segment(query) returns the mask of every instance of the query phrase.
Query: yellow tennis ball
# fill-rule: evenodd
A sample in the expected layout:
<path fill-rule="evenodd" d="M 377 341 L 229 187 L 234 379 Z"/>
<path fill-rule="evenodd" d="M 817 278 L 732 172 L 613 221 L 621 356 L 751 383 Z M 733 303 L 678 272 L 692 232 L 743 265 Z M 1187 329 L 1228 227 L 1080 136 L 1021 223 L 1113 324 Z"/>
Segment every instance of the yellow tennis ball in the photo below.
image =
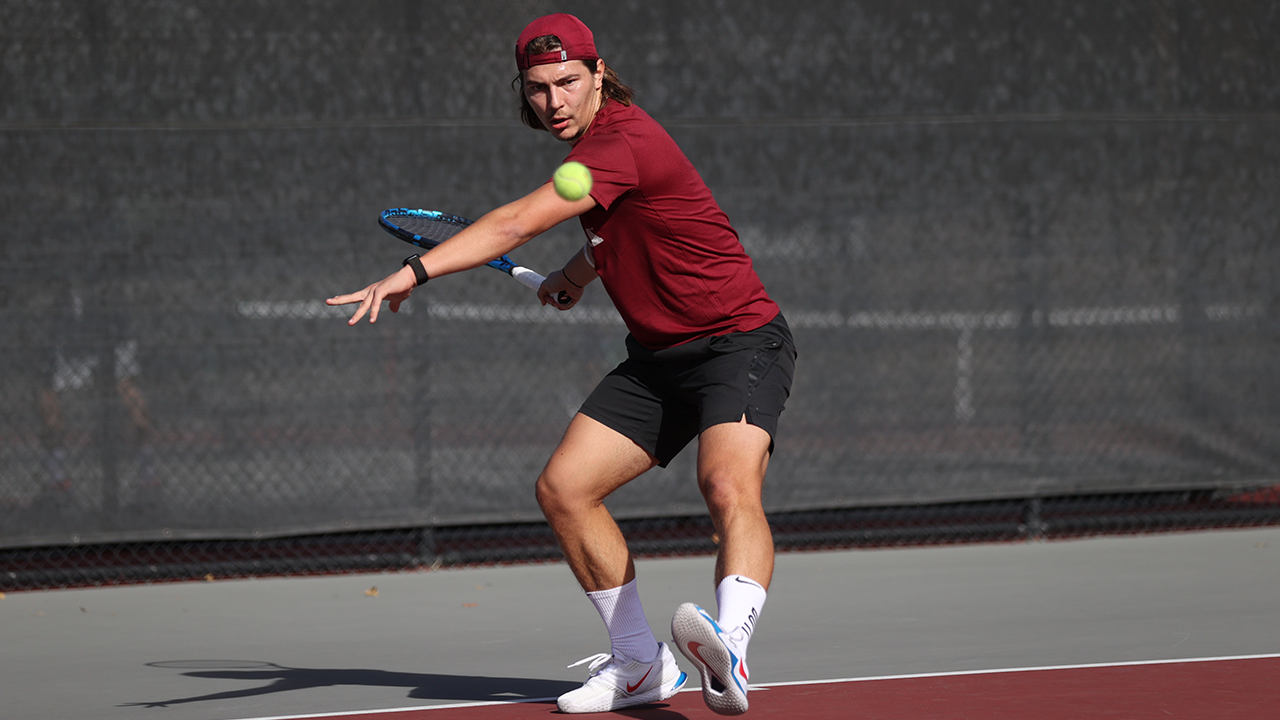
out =
<path fill-rule="evenodd" d="M 553 180 L 556 193 L 565 200 L 574 201 L 580 200 L 588 194 L 592 187 L 592 178 L 590 170 L 580 162 L 572 161 L 563 164 L 555 171 Z"/>

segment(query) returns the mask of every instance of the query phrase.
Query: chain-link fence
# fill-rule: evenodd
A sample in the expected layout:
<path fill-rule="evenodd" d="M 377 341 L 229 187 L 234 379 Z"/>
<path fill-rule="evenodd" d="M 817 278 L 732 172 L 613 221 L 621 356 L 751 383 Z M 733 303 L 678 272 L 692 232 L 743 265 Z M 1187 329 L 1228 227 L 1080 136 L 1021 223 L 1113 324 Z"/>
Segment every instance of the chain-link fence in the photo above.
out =
<path fill-rule="evenodd" d="M 473 217 L 544 182 L 567 149 L 517 123 L 509 46 L 526 21 L 546 11 L 574 11 L 594 27 L 601 52 L 686 150 L 728 213 L 795 332 L 801 358 L 765 494 L 780 548 L 1009 539 L 1280 522 L 1280 213 L 1280 66 L 1266 41 L 1280 32 L 1280 19 L 1267 3 L 1023 3 L 816 4 L 803 13 L 755 2 L 724 6 L 508 3 L 85 3 L 8 3 L 0 12 L 5 77 L 0 133 L 3 307 L 9 320 L 0 348 L 0 587 L 540 559 L 558 554 L 533 499 L 532 482 L 579 402 L 622 355 L 623 325 L 598 289 L 568 314 L 537 306 L 525 289 L 485 269 L 436 281 L 395 316 L 352 329 L 321 299 L 377 280 L 411 251 L 375 228 L 382 208 L 421 205 Z M 687 455 L 619 491 L 610 504 L 640 554 L 707 552 L 715 548 Z M 514 253 L 524 265 L 556 269 L 582 242 L 576 228 L 561 227 Z"/>
<path fill-rule="evenodd" d="M 7 548 L 0 551 L 4 571 L 0 586 L 10 590 L 184 580 L 213 580 L 281 575 L 411 570 L 484 564 L 552 561 L 562 557 L 550 530 L 544 523 L 443 526 L 269 537 L 172 540 Z M 1078 495 L 1027 499 L 770 513 L 770 523 L 779 552 L 912 546 L 944 543 L 1005 542 L 1067 539 L 1106 534 L 1132 534 L 1264 526 L 1277 523 L 1280 494 L 1271 489 L 1251 492 L 1211 491 Z M 640 558 L 713 554 L 719 540 L 706 516 L 625 519 L 619 523 L 633 553 Z"/>

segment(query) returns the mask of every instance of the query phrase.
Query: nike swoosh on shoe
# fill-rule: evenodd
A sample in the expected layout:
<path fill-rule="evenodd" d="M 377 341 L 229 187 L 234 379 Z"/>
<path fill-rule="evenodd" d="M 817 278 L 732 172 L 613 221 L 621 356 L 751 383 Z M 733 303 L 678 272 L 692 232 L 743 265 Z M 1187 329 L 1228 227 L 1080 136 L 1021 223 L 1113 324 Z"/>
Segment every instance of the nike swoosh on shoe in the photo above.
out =
<path fill-rule="evenodd" d="M 644 682 L 651 673 L 654 666 L 650 666 L 649 670 L 645 674 L 635 685 L 627 684 L 626 691 L 628 694 L 632 694 L 643 685 Z"/>

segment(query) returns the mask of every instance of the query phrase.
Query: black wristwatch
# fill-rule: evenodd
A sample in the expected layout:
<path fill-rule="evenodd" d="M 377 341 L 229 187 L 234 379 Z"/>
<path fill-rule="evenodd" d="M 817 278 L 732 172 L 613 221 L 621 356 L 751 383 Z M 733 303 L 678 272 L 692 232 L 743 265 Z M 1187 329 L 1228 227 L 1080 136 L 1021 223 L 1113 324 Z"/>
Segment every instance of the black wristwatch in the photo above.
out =
<path fill-rule="evenodd" d="M 402 263 L 402 266 L 407 266 L 411 267 L 414 273 L 416 281 L 416 285 L 420 286 L 426 283 L 430 279 L 424 267 L 421 262 L 419 254 L 414 254 L 405 259 Z"/>

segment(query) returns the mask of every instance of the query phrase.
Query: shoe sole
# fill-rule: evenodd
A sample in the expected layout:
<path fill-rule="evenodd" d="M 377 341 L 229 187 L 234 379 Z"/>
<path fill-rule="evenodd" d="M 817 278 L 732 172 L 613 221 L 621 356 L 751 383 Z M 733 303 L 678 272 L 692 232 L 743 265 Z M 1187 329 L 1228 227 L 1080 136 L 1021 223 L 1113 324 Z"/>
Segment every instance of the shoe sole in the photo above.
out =
<path fill-rule="evenodd" d="M 557 702 L 557 707 L 560 712 L 568 714 L 578 714 L 606 712 L 642 706 L 663 701 L 676 694 L 684 684 L 687 678 L 686 674 L 681 672 L 681 677 L 673 687 L 668 691 L 660 686 L 644 693 L 620 698 L 615 696 L 611 701 L 597 705 L 589 705 L 578 708 L 566 707 Z"/>
<path fill-rule="evenodd" d="M 734 671 L 739 664 L 738 659 L 719 637 L 720 630 L 715 621 L 700 608 L 692 603 L 685 603 L 678 608 L 672 620 L 672 635 L 678 648 L 685 657 L 697 667 L 701 678 L 703 699 L 710 710 L 723 715 L 740 715 L 748 710 L 746 679 L 735 676 Z M 718 692 L 714 686 L 718 684 L 725 688 Z"/>

